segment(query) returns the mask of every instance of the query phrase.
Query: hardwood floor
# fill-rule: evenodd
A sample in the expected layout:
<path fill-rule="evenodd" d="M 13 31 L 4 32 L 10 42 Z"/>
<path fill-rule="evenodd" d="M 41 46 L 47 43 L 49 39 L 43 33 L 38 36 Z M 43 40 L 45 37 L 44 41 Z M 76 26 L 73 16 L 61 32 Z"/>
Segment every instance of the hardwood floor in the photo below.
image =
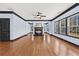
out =
<path fill-rule="evenodd" d="M 31 34 L 30 34 L 26 36 L 17 40 L 13 41 L 3 42 L 5 41 L 2 42 L 1 40 L 0 45 L 0 56 L 58 56 L 56 55 L 61 56 L 59 55 L 64 56 L 65 55 L 66 56 L 70 56 L 68 55 L 75 56 L 79 56 L 79 47 L 70 43 L 67 42 L 63 40 L 61 40 L 53 36 L 51 36 L 48 34 L 44 34 L 44 36 L 34 36 Z"/>

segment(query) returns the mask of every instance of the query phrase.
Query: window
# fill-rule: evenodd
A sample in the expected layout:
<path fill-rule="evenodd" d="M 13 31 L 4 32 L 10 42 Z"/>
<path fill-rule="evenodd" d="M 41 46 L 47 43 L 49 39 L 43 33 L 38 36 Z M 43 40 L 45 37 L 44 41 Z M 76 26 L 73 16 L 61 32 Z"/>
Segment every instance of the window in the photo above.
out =
<path fill-rule="evenodd" d="M 47 31 L 49 31 L 49 27 L 47 23 L 47 29 L 46 27 Z"/>
<path fill-rule="evenodd" d="M 79 14 L 76 14 L 72 16 L 67 18 L 67 24 L 68 22 L 67 27 L 68 28 L 67 31 L 68 29 L 67 33 L 68 35 L 76 37 L 79 37 Z"/>
<path fill-rule="evenodd" d="M 42 23 L 37 23 L 36 22 L 35 27 L 42 27 Z"/>
<path fill-rule="evenodd" d="M 55 30 L 54 28 L 55 32 L 55 33 L 59 33 L 59 21 L 55 22 Z"/>
<path fill-rule="evenodd" d="M 77 36 L 75 37 L 79 37 L 79 13 L 77 16 Z"/>
<path fill-rule="evenodd" d="M 33 23 L 29 23 L 30 25 L 30 30 L 33 31 Z"/>
<path fill-rule="evenodd" d="M 48 31 L 48 23 L 44 23 L 44 31 Z"/>
<path fill-rule="evenodd" d="M 74 37 L 75 37 L 79 38 L 79 13 L 75 13 L 77 14 L 74 14 L 61 20 L 55 22 L 55 30 L 54 28 L 55 32 L 55 33 L 67 35 Z"/>
<path fill-rule="evenodd" d="M 60 34 L 66 34 L 66 19 L 62 19 L 61 21 L 60 19 Z"/>

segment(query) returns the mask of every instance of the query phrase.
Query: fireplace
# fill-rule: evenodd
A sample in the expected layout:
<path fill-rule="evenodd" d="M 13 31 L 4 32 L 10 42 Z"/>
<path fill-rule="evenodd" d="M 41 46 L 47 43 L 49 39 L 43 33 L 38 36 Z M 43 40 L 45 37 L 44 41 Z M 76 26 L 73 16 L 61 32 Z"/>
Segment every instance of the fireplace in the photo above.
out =
<path fill-rule="evenodd" d="M 35 31 L 35 35 L 43 35 L 43 27 L 36 27 L 33 29 L 35 29 L 34 33 Z"/>
<path fill-rule="evenodd" d="M 39 35 L 37 36 L 42 35 L 43 35 L 43 27 L 41 23 L 36 23 L 34 29 L 34 35 Z"/>

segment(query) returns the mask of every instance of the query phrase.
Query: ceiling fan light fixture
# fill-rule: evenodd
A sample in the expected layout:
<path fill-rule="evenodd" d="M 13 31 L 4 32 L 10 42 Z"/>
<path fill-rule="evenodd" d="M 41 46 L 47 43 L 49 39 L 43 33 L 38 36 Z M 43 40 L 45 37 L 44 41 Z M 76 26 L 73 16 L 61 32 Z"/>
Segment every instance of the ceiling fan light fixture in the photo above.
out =
<path fill-rule="evenodd" d="M 36 15 L 33 14 L 34 18 L 43 19 L 41 18 L 45 17 L 47 16 L 42 14 L 44 13 L 39 12 L 38 11 Z"/>

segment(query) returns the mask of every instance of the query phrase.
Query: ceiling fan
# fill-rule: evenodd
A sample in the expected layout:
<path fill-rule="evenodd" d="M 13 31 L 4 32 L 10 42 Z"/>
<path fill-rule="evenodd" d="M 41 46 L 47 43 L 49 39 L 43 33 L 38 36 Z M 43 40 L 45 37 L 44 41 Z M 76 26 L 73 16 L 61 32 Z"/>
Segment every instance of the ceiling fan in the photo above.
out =
<path fill-rule="evenodd" d="M 33 14 L 34 18 L 37 18 L 42 19 L 42 17 L 46 17 L 47 16 L 42 14 L 44 13 L 39 12 L 38 11 L 36 15 Z"/>

